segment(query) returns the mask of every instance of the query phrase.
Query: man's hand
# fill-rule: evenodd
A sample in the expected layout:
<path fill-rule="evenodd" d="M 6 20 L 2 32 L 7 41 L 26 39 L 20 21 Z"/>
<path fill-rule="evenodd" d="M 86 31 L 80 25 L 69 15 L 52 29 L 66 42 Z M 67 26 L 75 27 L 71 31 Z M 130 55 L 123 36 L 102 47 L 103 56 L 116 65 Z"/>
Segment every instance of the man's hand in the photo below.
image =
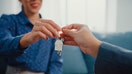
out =
<path fill-rule="evenodd" d="M 64 35 L 64 44 L 68 45 L 72 45 L 79 46 L 81 49 L 85 54 L 89 54 L 94 57 L 96 57 L 98 52 L 98 49 L 101 44 L 101 41 L 97 40 L 93 35 L 89 29 L 86 25 L 78 24 L 71 24 L 71 25 L 63 27 L 63 30 L 62 28 Z"/>
<path fill-rule="evenodd" d="M 28 33 L 23 36 L 20 41 L 20 46 L 21 48 L 25 48 L 29 46 L 29 45 L 38 41 L 41 39 L 49 40 L 48 39 L 48 37 L 55 38 L 56 38 L 60 37 L 58 33 L 59 30 L 60 32 L 60 28 L 57 24 L 50 20 L 46 20 L 42 19 L 40 20 L 35 23 L 33 28 L 31 32 Z"/>

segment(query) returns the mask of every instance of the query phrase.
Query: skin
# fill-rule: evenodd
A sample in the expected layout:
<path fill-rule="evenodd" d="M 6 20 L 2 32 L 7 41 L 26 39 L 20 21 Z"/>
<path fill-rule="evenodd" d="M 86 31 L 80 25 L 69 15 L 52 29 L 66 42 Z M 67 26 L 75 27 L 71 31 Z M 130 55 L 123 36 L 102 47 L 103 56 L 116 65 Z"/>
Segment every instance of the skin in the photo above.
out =
<path fill-rule="evenodd" d="M 72 24 L 64 27 L 63 27 L 62 31 L 63 29 L 64 44 L 69 45 L 79 46 L 82 52 L 86 53 L 84 54 L 89 54 L 94 57 L 96 58 L 98 53 L 99 46 L 100 46 L 102 42 L 100 41 L 96 38 L 94 36 L 87 26 L 82 24 Z"/>
<path fill-rule="evenodd" d="M 59 30 L 60 32 L 60 27 L 54 22 L 52 20 L 42 19 L 39 17 L 39 11 L 42 5 L 42 1 L 44 0 L 19 0 L 22 4 L 24 12 L 30 21 L 33 25 L 34 26 L 31 32 L 28 33 L 23 36 L 20 41 L 20 48 L 23 49 L 28 47 L 29 45 L 38 41 L 41 39 L 49 40 L 48 39 L 48 37 L 55 38 L 56 38 L 60 37 L 58 33 Z"/>

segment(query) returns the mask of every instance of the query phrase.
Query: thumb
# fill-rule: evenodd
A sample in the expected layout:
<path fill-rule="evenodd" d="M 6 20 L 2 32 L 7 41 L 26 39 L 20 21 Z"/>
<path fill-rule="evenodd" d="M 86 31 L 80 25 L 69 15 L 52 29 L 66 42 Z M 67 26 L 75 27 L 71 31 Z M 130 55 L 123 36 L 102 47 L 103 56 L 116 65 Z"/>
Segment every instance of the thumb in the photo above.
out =
<path fill-rule="evenodd" d="M 69 37 L 74 37 L 76 32 L 71 30 L 65 29 L 63 29 L 63 30 L 64 35 L 71 36 Z"/>

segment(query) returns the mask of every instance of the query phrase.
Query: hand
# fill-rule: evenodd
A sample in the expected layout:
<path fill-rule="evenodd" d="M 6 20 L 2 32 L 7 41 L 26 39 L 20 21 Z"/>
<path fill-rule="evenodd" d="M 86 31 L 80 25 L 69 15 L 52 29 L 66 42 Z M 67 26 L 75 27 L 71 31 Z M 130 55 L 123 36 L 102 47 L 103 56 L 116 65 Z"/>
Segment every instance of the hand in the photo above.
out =
<path fill-rule="evenodd" d="M 57 24 L 50 20 L 46 20 L 42 19 L 40 20 L 35 23 L 33 28 L 32 31 L 24 35 L 20 41 L 20 46 L 21 48 L 25 48 L 29 46 L 31 44 L 36 42 L 41 39 L 49 40 L 48 39 L 48 37 L 55 38 L 56 38 L 60 37 L 58 33 L 59 30 L 60 32 L 60 28 Z"/>
<path fill-rule="evenodd" d="M 62 32 L 63 30 L 64 36 L 64 44 L 68 45 L 72 45 L 79 46 L 81 49 L 85 54 L 89 54 L 94 57 L 96 57 L 98 52 L 98 49 L 101 44 L 101 41 L 100 41 L 94 37 L 90 30 L 89 29 L 86 25 L 78 24 L 71 24 L 71 25 L 63 27 Z M 74 29 L 76 30 L 71 30 Z"/>

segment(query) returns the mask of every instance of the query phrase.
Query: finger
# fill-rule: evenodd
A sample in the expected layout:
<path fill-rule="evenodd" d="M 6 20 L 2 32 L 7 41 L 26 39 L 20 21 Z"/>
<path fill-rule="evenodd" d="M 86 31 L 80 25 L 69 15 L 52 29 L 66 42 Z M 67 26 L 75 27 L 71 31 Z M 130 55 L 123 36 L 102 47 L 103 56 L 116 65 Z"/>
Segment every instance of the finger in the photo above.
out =
<path fill-rule="evenodd" d="M 72 41 L 66 41 L 62 42 L 66 45 L 69 45 L 78 46 L 76 42 Z"/>
<path fill-rule="evenodd" d="M 53 38 L 54 37 L 52 33 L 44 26 L 41 26 L 41 30 L 39 30 L 48 36 L 52 37 Z"/>
<path fill-rule="evenodd" d="M 72 29 L 72 25 L 67 25 L 69 26 L 65 26 L 61 29 Z"/>
<path fill-rule="evenodd" d="M 43 24 L 43 23 L 38 22 L 37 24 L 39 25 L 34 25 L 33 31 L 40 31 L 46 35 L 52 37 L 53 39 L 53 36 L 51 32 L 46 28 L 45 27 Z"/>
<path fill-rule="evenodd" d="M 85 25 L 82 24 L 73 24 L 66 26 L 61 29 L 77 29 L 77 30 L 81 28 L 81 27 Z"/>
<path fill-rule="evenodd" d="M 83 24 L 70 24 L 72 25 L 72 29 L 77 29 L 78 30 L 84 26 Z"/>
<path fill-rule="evenodd" d="M 74 39 L 70 37 L 64 37 L 64 40 L 69 41 L 74 41 Z"/>
<path fill-rule="evenodd" d="M 34 25 L 32 31 L 39 31 L 40 29 L 40 27 L 42 23 L 41 24 L 38 20 Z"/>
<path fill-rule="evenodd" d="M 34 25 L 34 26 L 38 26 L 42 24 L 41 21 L 36 21 Z"/>
<path fill-rule="evenodd" d="M 37 32 L 38 36 L 39 36 L 44 39 L 47 40 L 48 40 L 48 37 L 40 31 Z"/>
<path fill-rule="evenodd" d="M 40 20 L 43 22 L 51 24 L 57 31 L 61 31 L 61 28 L 58 26 L 60 25 L 58 25 L 54 22 L 51 20 Z"/>
<path fill-rule="evenodd" d="M 48 30 L 51 32 L 53 37 L 59 37 L 59 35 L 56 29 L 54 29 L 51 25 L 47 23 L 43 23 L 44 25 L 47 29 Z"/>
<path fill-rule="evenodd" d="M 63 31 L 64 35 L 69 36 L 74 38 L 74 36 L 75 36 L 77 32 L 75 31 L 73 31 L 66 29 L 61 30 Z"/>
<path fill-rule="evenodd" d="M 63 32 L 62 34 L 61 32 L 60 37 L 64 38 L 65 36 Z"/>

